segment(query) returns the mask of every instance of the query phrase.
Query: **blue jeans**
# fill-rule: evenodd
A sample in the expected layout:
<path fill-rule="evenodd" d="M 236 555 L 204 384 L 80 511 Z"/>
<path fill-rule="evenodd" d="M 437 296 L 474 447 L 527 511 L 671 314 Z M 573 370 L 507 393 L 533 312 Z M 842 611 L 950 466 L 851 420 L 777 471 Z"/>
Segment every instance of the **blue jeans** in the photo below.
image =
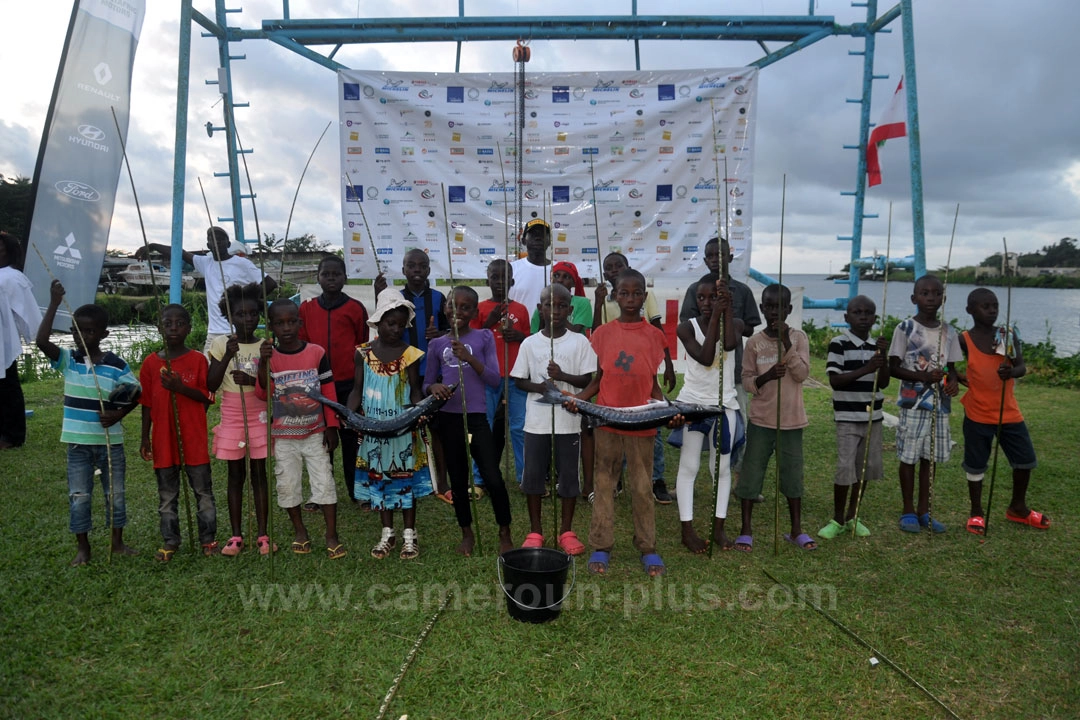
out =
<path fill-rule="evenodd" d="M 158 487 L 160 528 L 164 544 L 169 547 L 178 547 L 181 543 L 180 526 L 178 515 L 178 498 L 181 491 L 180 465 L 155 470 Z M 200 544 L 208 544 L 214 542 L 217 528 L 215 503 L 212 490 L 210 464 L 185 465 L 190 486 L 195 494 L 197 505 L 196 515 Z"/>
<path fill-rule="evenodd" d="M 664 451 L 664 441 L 662 435 L 662 430 L 658 427 L 653 446 L 653 458 L 652 481 L 655 486 L 658 483 L 665 482 L 665 475 L 666 469 Z"/>
<path fill-rule="evenodd" d="M 95 469 L 100 470 L 103 490 L 105 494 L 106 525 L 112 528 L 123 528 L 126 524 L 125 483 L 126 461 L 122 442 L 110 446 L 108 453 L 105 445 L 91 445 L 69 444 L 67 452 L 67 473 L 70 508 L 70 532 L 78 534 L 88 533 L 92 529 L 91 504 Z M 109 478 L 109 458 L 111 458 L 112 471 L 111 494 Z"/>
<path fill-rule="evenodd" d="M 508 403 L 510 438 L 514 461 L 516 480 L 520 486 L 524 467 L 524 443 L 525 437 L 524 428 L 527 392 L 520 390 L 512 380 L 509 384 Z M 495 387 L 486 386 L 486 416 L 491 429 L 497 457 L 501 460 L 503 449 L 505 445 L 504 428 L 499 411 L 503 390 L 503 382 Z M 484 486 L 474 462 L 473 469 L 475 485 Z"/>

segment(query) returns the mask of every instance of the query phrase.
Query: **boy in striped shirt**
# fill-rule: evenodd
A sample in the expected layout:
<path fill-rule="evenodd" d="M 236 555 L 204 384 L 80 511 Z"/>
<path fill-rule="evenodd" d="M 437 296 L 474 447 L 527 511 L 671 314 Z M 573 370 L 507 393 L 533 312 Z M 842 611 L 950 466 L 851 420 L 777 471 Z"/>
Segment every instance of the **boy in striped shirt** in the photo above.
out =
<path fill-rule="evenodd" d="M 883 475 L 882 448 L 882 412 L 883 394 L 879 391 L 889 385 L 890 377 L 887 356 L 889 341 L 883 337 L 871 342 L 869 335 L 877 316 L 874 301 L 860 294 L 849 301 L 844 317 L 849 327 L 843 334 L 832 339 L 829 345 L 826 370 L 833 393 L 833 405 L 836 428 L 838 458 L 834 486 L 834 517 L 818 532 L 819 537 L 831 539 L 843 532 L 851 532 L 857 505 L 867 479 L 879 480 Z M 867 536 L 871 533 L 859 520 L 855 529 L 857 536 Z M 848 501 L 848 489 L 855 487 Z"/>
<path fill-rule="evenodd" d="M 133 556 L 138 552 L 123 543 L 123 529 L 126 523 L 125 484 L 125 460 L 121 420 L 137 406 L 139 383 L 126 362 L 115 354 L 101 350 L 99 342 L 108 335 L 108 314 L 101 306 L 87 304 L 75 310 L 72 317 L 75 351 L 59 347 L 50 340 L 54 319 L 65 292 L 59 280 L 53 280 L 50 290 L 50 303 L 39 327 L 36 339 L 37 346 L 64 376 L 64 404 L 61 442 L 67 443 L 67 473 L 70 509 L 70 531 L 76 535 L 77 553 L 71 563 L 72 567 L 88 564 L 91 556 L 88 534 L 92 527 L 91 504 L 95 470 L 100 470 L 105 494 L 106 519 L 111 531 L 111 552 Z M 118 389 L 126 391 L 122 402 L 110 402 L 110 396 Z"/>

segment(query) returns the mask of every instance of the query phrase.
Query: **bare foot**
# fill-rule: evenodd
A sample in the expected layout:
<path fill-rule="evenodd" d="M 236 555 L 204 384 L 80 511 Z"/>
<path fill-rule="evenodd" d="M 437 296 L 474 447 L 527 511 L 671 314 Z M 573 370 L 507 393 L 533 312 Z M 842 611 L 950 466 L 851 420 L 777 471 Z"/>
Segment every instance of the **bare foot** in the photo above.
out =
<path fill-rule="evenodd" d="M 462 540 L 455 550 L 457 553 L 466 557 L 470 557 L 474 548 L 475 542 L 475 537 L 471 527 L 462 527 Z"/>
<path fill-rule="evenodd" d="M 79 547 L 76 555 L 69 565 L 72 567 L 77 567 L 89 564 L 90 560 L 90 549 Z"/>
<path fill-rule="evenodd" d="M 509 526 L 501 526 L 499 532 L 500 555 L 515 548 L 514 544 L 512 540 Z"/>
<path fill-rule="evenodd" d="M 718 528 L 713 538 L 713 541 L 720 550 L 732 550 L 734 547 L 734 542 L 726 534 L 722 528 Z"/>
<path fill-rule="evenodd" d="M 126 556 L 135 556 L 139 554 L 137 550 L 132 548 L 121 542 L 118 546 L 114 544 L 111 548 L 111 552 L 114 554 L 120 554 Z"/>
<path fill-rule="evenodd" d="M 700 554 L 705 552 L 707 548 L 707 543 L 698 536 L 694 530 L 690 521 L 682 522 L 682 542 L 687 549 L 694 554 Z"/>

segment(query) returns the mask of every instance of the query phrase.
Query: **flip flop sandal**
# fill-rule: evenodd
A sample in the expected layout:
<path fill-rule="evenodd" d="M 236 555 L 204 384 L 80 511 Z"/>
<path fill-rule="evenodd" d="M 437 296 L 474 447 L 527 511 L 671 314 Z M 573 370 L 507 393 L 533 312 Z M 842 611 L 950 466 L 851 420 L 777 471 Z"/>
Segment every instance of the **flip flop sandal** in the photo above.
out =
<path fill-rule="evenodd" d="M 734 550 L 746 553 L 752 553 L 753 549 L 753 538 L 749 535 L 739 535 L 735 540 L 733 547 Z"/>
<path fill-rule="evenodd" d="M 336 560 L 345 557 L 348 553 L 340 543 L 332 547 L 327 546 L 328 558 L 330 560 Z"/>
<path fill-rule="evenodd" d="M 1020 516 L 1015 514 L 1007 508 L 1005 516 L 1007 520 L 1028 526 L 1033 528 L 1045 530 L 1050 527 L 1050 519 L 1046 517 L 1041 513 L 1030 509 L 1027 516 Z"/>
<path fill-rule="evenodd" d="M 805 551 L 813 551 L 817 549 L 817 546 L 812 537 L 805 533 L 802 533 L 793 538 L 790 534 L 786 533 L 783 536 L 785 541 Z"/>
<path fill-rule="evenodd" d="M 919 517 L 919 523 L 921 527 L 931 527 L 933 532 L 938 534 L 946 532 L 946 526 L 934 518 L 933 519 L 929 513 L 926 513 Z"/>
<path fill-rule="evenodd" d="M 910 533 L 920 533 L 922 529 L 918 516 L 914 513 L 909 513 L 900 515 L 899 527 L 902 531 Z"/>
<path fill-rule="evenodd" d="M 234 536 L 229 539 L 224 547 L 221 551 L 222 555 L 231 557 L 239 555 L 243 548 L 243 539 L 239 536 Z"/>
<path fill-rule="evenodd" d="M 452 490 L 448 490 L 444 493 L 436 493 L 436 497 L 440 500 L 448 504 L 453 505 Z"/>
<path fill-rule="evenodd" d="M 655 553 L 641 555 L 641 560 L 646 574 L 652 577 L 658 577 L 666 574 L 666 568 L 660 556 Z"/>
<path fill-rule="evenodd" d="M 300 555 L 311 554 L 311 544 L 310 539 L 302 542 L 297 541 L 293 541 L 291 545 L 292 553 Z"/>
<path fill-rule="evenodd" d="M 604 551 L 593 551 L 588 560 L 588 571 L 590 574 L 603 575 L 607 573 L 610 559 L 610 552 Z M 600 566 L 594 569 L 594 565 Z"/>
<path fill-rule="evenodd" d="M 303 505 L 303 510 L 309 512 L 318 512 L 321 510 L 321 506 L 319 504 L 312 502 L 308 502 Z"/>
<path fill-rule="evenodd" d="M 966 524 L 966 528 L 969 533 L 980 535 L 984 535 L 986 526 L 984 517 L 980 516 L 971 516 Z"/>
<path fill-rule="evenodd" d="M 160 563 L 164 564 L 169 562 L 176 551 L 176 549 L 170 549 L 162 548 L 157 550 L 154 557 Z"/>
<path fill-rule="evenodd" d="M 542 548 L 544 545 L 544 538 L 542 534 L 538 533 L 528 533 L 521 547 L 524 548 Z"/>
<path fill-rule="evenodd" d="M 204 557 L 210 557 L 216 554 L 219 554 L 219 544 L 217 541 L 213 541 L 209 543 L 204 543 L 201 545 Z"/>
<path fill-rule="evenodd" d="M 574 556 L 582 554 L 586 548 L 573 531 L 568 531 L 559 535 L 558 543 L 560 548 L 569 555 Z"/>

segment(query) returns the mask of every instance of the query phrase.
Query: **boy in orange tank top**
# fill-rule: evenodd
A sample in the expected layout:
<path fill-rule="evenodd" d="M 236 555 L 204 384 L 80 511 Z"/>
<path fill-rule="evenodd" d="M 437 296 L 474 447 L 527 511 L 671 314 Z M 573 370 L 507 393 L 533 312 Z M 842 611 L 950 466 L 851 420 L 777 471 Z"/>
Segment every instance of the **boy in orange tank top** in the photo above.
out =
<path fill-rule="evenodd" d="M 1019 340 L 1014 331 L 996 326 L 999 304 L 996 295 L 987 288 L 978 288 L 969 293 L 966 310 L 973 320 L 973 328 L 961 334 L 960 345 L 967 362 L 966 379 L 967 391 L 961 399 L 965 409 L 963 428 L 965 447 L 962 466 L 967 475 L 971 506 L 970 517 L 965 528 L 971 533 L 984 535 L 986 524 L 981 500 L 982 483 L 992 448 L 992 442 L 1000 427 L 999 443 L 1013 470 L 1013 487 L 1012 500 L 1005 514 L 1005 519 L 1040 529 L 1048 529 L 1051 519 L 1026 506 L 1026 494 L 1032 469 L 1036 467 L 1036 455 L 1026 426 L 1014 395 L 1015 379 L 1027 374 Z"/>

